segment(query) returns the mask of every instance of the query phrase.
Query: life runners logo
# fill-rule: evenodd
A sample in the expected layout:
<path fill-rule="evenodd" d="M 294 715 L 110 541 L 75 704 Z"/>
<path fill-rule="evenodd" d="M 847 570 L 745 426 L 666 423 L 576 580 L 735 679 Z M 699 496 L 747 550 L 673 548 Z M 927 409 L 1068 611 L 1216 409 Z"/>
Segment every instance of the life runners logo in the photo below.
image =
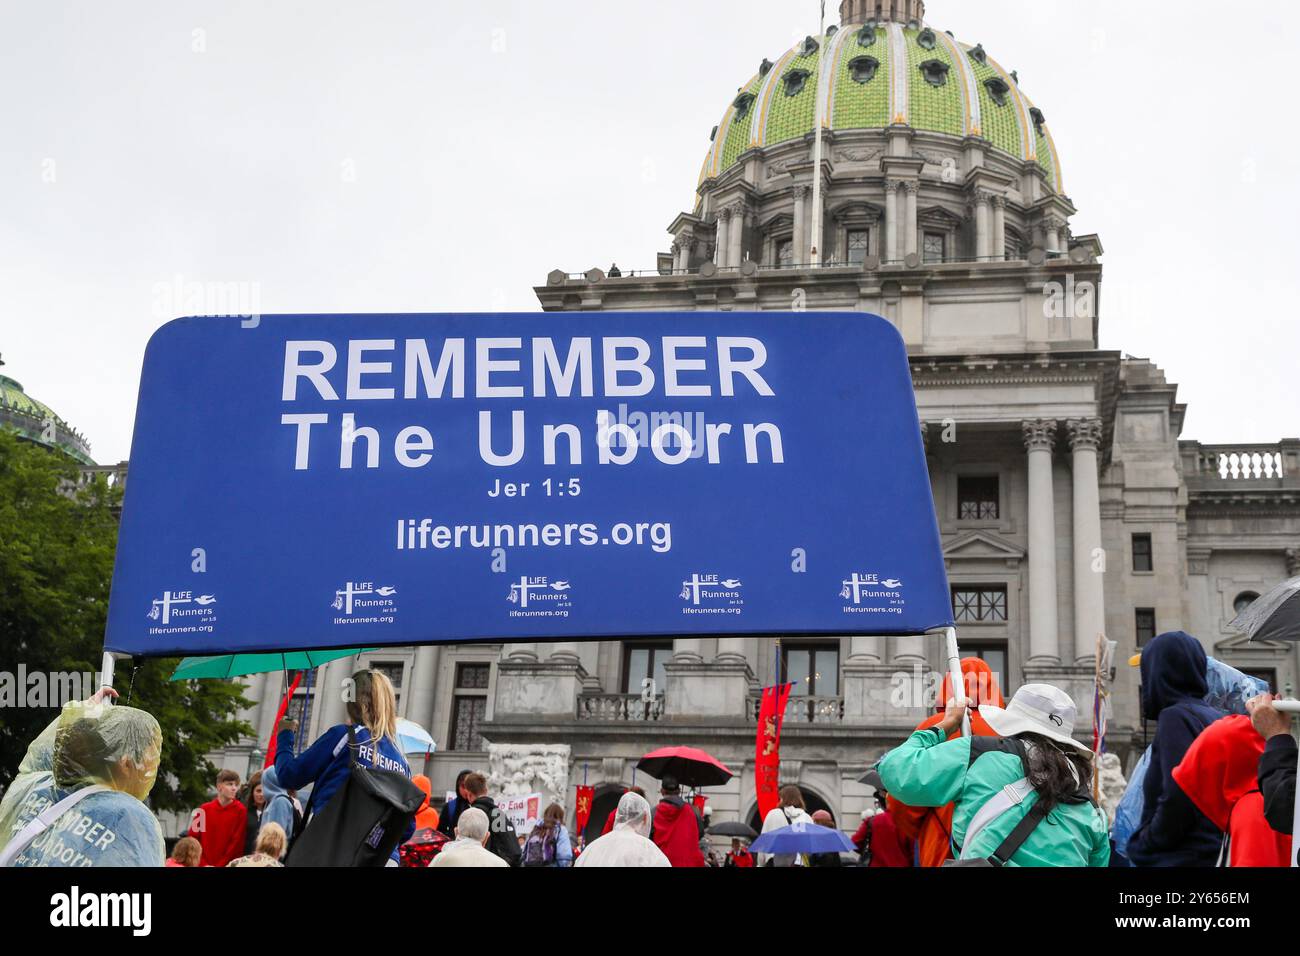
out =
<path fill-rule="evenodd" d="M 717 574 L 707 574 L 693 573 L 690 579 L 684 582 L 679 597 L 688 604 L 682 608 L 683 615 L 704 614 L 741 614 L 744 602 L 741 590 L 743 583 L 736 578 L 724 578 Z"/>
<path fill-rule="evenodd" d="M 216 597 L 208 594 L 195 595 L 192 591 L 184 590 L 173 591 L 165 590 L 160 598 L 153 599 L 146 617 L 157 624 L 148 630 L 152 634 L 211 631 L 216 619 Z"/>
<path fill-rule="evenodd" d="M 845 614 L 902 614 L 905 601 L 902 592 L 903 582 L 889 576 L 882 580 L 878 573 L 853 572 L 850 577 L 842 581 L 840 597 L 846 602 L 842 609 Z"/>
<path fill-rule="evenodd" d="M 343 588 L 334 591 L 334 599 L 330 606 L 340 614 L 333 619 L 335 624 L 374 623 L 393 623 L 397 607 L 395 599 L 397 589 L 390 586 L 378 586 L 373 582 L 358 582 L 348 581 Z"/>
<path fill-rule="evenodd" d="M 517 583 L 512 583 L 506 600 L 514 606 L 509 612 L 509 617 L 567 617 L 572 606 L 571 583 L 564 580 L 550 581 L 548 577 L 522 576 Z"/>

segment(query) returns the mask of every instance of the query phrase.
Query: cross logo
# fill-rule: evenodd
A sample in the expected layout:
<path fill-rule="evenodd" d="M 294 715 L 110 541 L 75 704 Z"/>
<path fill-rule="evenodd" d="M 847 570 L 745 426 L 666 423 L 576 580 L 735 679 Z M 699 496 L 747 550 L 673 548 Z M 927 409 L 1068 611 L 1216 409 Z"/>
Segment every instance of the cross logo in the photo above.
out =
<path fill-rule="evenodd" d="M 535 592 L 549 590 L 545 579 L 530 579 L 525 576 L 520 579 L 519 583 L 511 585 L 511 590 L 508 598 L 511 603 L 516 603 L 522 608 L 528 607 L 530 595 Z"/>
<path fill-rule="evenodd" d="M 864 589 L 879 587 L 878 575 L 872 574 L 863 577 L 855 572 L 849 580 L 842 581 L 843 587 L 840 596 L 846 600 L 851 598 L 852 602 L 856 605 L 861 603 Z"/>
<path fill-rule="evenodd" d="M 332 605 L 337 610 L 343 610 L 345 614 L 349 615 L 353 614 L 353 602 L 355 597 L 373 595 L 375 592 L 372 584 L 365 584 L 359 585 L 349 581 L 344 589 L 336 591 L 336 598 Z"/>
<path fill-rule="evenodd" d="M 180 597 L 179 594 L 186 594 L 190 592 L 179 592 L 175 595 L 169 591 L 165 591 L 163 598 L 153 600 L 151 610 L 147 616 L 151 619 L 157 621 L 161 616 L 161 622 L 164 626 L 170 623 L 171 611 L 174 605 L 193 603 L 190 597 Z"/>
<path fill-rule="evenodd" d="M 683 589 L 679 597 L 685 600 L 690 600 L 693 605 L 699 605 L 701 596 L 701 588 L 714 582 L 707 579 L 701 579 L 700 574 L 692 574 L 691 580 L 683 583 Z"/>

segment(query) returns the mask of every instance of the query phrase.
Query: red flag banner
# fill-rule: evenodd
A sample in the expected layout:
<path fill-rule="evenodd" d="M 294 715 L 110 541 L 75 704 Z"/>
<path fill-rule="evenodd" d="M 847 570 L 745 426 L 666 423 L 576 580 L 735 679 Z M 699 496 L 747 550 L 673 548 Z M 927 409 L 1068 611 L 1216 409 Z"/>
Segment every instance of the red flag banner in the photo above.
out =
<path fill-rule="evenodd" d="M 692 799 L 693 805 L 700 815 L 702 816 L 707 802 L 707 796 L 703 794 L 695 794 Z"/>
<path fill-rule="evenodd" d="M 787 684 L 763 689 L 756 741 L 756 789 L 760 821 L 779 804 L 780 735 L 785 711 L 793 684 Z"/>
<path fill-rule="evenodd" d="M 302 677 L 302 672 L 298 670 L 280 705 L 272 729 L 271 734 L 263 769 L 273 766 L 276 753 L 277 737 L 276 730 L 287 711 L 288 705 Z M 305 732 L 307 728 L 300 728 L 300 733 Z"/>
<path fill-rule="evenodd" d="M 575 821 L 577 833 L 581 834 L 585 831 L 590 815 L 594 798 L 594 787 L 588 786 L 577 786 L 575 812 Z"/>

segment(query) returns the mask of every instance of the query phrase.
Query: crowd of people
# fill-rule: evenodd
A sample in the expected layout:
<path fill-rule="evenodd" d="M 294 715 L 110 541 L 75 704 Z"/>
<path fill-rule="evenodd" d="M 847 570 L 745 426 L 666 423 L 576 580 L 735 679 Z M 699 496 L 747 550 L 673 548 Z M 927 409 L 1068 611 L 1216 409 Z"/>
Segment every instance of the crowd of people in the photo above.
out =
<path fill-rule="evenodd" d="M 299 753 L 294 720 L 280 722 L 273 763 L 246 781 L 224 769 L 214 778 L 215 797 L 199 808 L 165 863 L 166 867 L 292 866 L 296 846 L 314 844 L 311 859 L 319 861 L 322 841 L 347 842 L 356 825 L 371 848 L 380 847 L 370 864 L 413 867 L 751 867 L 1129 866 L 1289 866 L 1297 752 L 1289 717 L 1274 708 L 1266 692 L 1225 713 L 1223 696 L 1210 692 L 1211 663 L 1196 638 L 1174 631 L 1152 640 L 1140 653 L 1142 708 L 1157 730 L 1118 806 L 1109 812 L 1098 801 L 1093 751 L 1075 738 L 1076 706 L 1068 694 L 1048 684 L 1025 684 L 1007 703 L 984 661 L 963 660 L 964 699 L 945 681 L 941 708 L 878 762 L 874 812 L 865 812 L 851 842 L 856 852 L 751 853 L 746 838 L 734 837 L 725 855 L 713 849 L 706 810 L 670 775 L 660 781 L 660 799 L 652 806 L 642 787 L 629 787 L 590 843 L 568 831 L 564 806 L 552 802 L 527 834 L 520 832 L 490 794 L 486 774 L 464 769 L 442 808 L 434 807 L 429 778 L 414 775 L 396 739 L 396 694 L 383 673 L 358 670 L 346 723 L 330 728 Z M 144 711 L 111 703 L 108 688 L 85 703 L 68 705 L 31 746 L 0 806 L 0 866 L 164 866 L 164 839 L 159 822 L 144 804 L 156 777 L 164 741 L 156 720 Z M 787 786 L 762 821 L 762 833 L 840 829 L 829 809 L 808 813 L 799 787 Z M 369 773 L 380 783 L 358 789 L 355 776 Z M 344 846 L 325 849 L 350 860 L 357 848 Z"/>

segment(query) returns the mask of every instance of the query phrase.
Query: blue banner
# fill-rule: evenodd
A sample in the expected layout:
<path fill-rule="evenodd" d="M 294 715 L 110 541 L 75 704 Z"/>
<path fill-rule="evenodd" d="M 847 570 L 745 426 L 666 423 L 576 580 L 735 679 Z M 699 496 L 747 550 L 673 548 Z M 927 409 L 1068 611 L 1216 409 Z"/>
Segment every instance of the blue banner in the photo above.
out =
<path fill-rule="evenodd" d="M 596 313 L 590 314 L 285 316 L 179 319 L 158 330 L 146 349 L 105 648 L 145 657 L 480 641 L 509 642 L 685 635 L 914 634 L 953 624 L 951 605 L 905 347 L 897 331 L 883 319 L 859 313 Z"/>

